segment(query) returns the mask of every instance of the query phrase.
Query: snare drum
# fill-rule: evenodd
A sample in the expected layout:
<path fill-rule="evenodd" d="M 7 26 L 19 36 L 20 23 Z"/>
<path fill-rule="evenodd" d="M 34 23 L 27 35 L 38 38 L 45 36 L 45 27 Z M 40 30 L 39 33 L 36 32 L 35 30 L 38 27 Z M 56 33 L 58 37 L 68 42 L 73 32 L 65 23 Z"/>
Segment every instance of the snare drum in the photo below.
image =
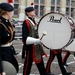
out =
<path fill-rule="evenodd" d="M 72 31 L 71 27 L 71 23 L 67 17 L 60 13 L 55 13 L 57 12 L 53 13 L 49 13 L 44 15 L 40 20 L 38 24 L 38 34 L 40 39 L 43 34 L 43 32 L 46 32 L 46 34 L 42 39 L 41 41 L 46 48 L 53 49 L 57 50 L 58 49 L 65 47 L 69 42 L 71 38 L 71 34 L 72 36 L 71 31 Z"/>

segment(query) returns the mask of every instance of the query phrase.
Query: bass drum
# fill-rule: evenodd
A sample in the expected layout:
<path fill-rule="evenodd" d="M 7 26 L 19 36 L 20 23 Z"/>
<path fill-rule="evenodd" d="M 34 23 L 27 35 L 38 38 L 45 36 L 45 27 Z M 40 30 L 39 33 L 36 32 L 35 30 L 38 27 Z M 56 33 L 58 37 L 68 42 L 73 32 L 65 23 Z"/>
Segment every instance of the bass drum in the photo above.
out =
<path fill-rule="evenodd" d="M 69 20 L 68 21 L 67 17 L 60 13 L 55 13 L 57 12 L 53 13 L 49 13 L 43 16 L 40 20 L 38 24 L 38 34 L 40 39 L 43 34 L 43 32 L 46 32 L 46 35 L 42 37 L 44 38 L 41 39 L 42 44 L 47 48 L 50 49 L 55 49 L 55 50 L 65 47 L 69 42 L 71 38 L 71 34 L 72 36 L 71 31 L 72 30 L 71 27 Z"/>

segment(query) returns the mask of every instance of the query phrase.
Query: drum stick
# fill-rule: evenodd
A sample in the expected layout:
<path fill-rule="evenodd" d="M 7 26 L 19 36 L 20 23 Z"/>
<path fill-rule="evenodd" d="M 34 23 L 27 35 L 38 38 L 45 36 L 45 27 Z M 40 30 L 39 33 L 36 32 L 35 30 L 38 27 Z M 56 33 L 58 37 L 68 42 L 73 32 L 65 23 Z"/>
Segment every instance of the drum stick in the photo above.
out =
<path fill-rule="evenodd" d="M 43 33 L 40 39 L 41 41 L 42 39 L 47 33 L 46 31 L 43 31 Z"/>

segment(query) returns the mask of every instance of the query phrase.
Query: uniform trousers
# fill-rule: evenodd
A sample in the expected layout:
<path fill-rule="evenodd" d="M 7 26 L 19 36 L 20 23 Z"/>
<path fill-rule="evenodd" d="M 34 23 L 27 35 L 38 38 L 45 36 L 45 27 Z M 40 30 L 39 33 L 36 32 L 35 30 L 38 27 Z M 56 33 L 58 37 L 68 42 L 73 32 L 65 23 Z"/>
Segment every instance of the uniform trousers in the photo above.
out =
<path fill-rule="evenodd" d="M 32 54 L 32 50 L 26 50 L 26 56 L 24 64 L 23 73 L 23 75 L 29 75 L 30 73 L 33 61 Z M 39 71 L 40 75 L 47 75 L 46 70 L 44 66 L 44 63 L 42 58 L 42 61 L 39 63 L 35 63 Z"/>
<path fill-rule="evenodd" d="M 23 44 L 22 53 L 22 58 L 25 59 L 25 51 L 24 46 Z"/>
<path fill-rule="evenodd" d="M 70 55 L 70 52 L 68 51 L 66 51 L 66 53 L 63 59 L 62 58 L 62 63 L 65 64 L 66 64 L 67 60 L 67 59 Z"/>
<path fill-rule="evenodd" d="M 50 49 L 50 56 L 48 60 L 46 68 L 46 72 L 50 73 L 48 72 L 50 72 L 50 68 L 51 64 L 55 57 L 56 55 L 58 62 L 59 66 L 63 75 L 67 74 L 66 73 L 66 70 L 63 65 L 62 63 L 62 59 L 61 52 L 59 52 L 56 54 L 52 51 Z"/>

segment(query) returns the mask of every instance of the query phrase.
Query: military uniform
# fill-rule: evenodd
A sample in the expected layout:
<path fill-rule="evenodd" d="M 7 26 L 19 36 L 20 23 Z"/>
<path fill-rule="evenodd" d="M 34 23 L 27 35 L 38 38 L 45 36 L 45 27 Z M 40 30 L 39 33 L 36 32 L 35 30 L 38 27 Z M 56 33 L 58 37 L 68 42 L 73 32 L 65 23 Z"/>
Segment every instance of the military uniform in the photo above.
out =
<path fill-rule="evenodd" d="M 34 61 L 40 73 L 40 75 L 48 75 L 45 70 L 44 64 L 43 60 L 42 55 L 46 55 L 43 50 L 42 46 L 40 44 L 36 44 L 35 46 L 35 44 L 31 44 L 27 45 L 26 42 L 28 36 L 35 38 L 38 38 L 37 31 L 37 26 L 33 18 L 29 17 L 28 16 L 28 20 L 27 18 L 23 23 L 22 30 L 22 35 L 24 46 L 23 47 L 26 52 L 26 56 L 24 64 L 23 73 L 23 75 L 29 75 L 30 73 L 31 68 L 33 61 Z M 29 12 L 34 10 L 34 8 L 32 7 L 28 7 L 28 9 L 27 7 L 25 11 Z"/>
<path fill-rule="evenodd" d="M 66 63 L 69 56 L 70 56 L 70 52 L 68 51 L 66 51 L 66 53 L 62 60 L 63 65 L 68 66 Z"/>
<path fill-rule="evenodd" d="M 14 52 L 13 54 L 14 51 L 14 48 L 12 44 L 12 41 L 14 37 L 13 36 L 13 31 L 14 31 L 13 27 L 9 21 L 10 20 L 5 19 L 4 17 L 0 16 L 0 73 L 4 72 L 3 71 L 3 69 L 1 61 L 5 61 L 9 62 L 15 67 L 17 72 L 18 72 L 18 64 L 14 56 Z M 14 9 L 10 4 L 6 3 L 1 3 L 0 5 L 0 9 L 2 9 L 6 11 L 13 11 Z M 9 69 L 8 68 L 8 70 L 9 70 Z"/>

